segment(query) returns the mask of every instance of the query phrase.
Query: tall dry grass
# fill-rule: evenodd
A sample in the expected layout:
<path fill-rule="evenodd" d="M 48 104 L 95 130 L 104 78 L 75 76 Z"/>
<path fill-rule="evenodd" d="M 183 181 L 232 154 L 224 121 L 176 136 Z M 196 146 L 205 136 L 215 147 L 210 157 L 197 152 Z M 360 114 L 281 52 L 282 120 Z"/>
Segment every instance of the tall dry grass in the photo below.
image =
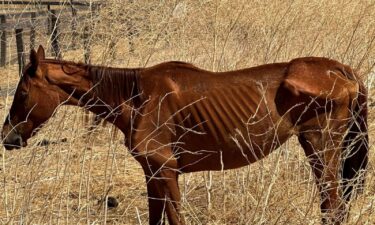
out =
<path fill-rule="evenodd" d="M 96 14 L 92 14 L 86 21 L 77 21 L 80 34 L 86 25 L 90 26 L 91 63 L 125 67 L 142 67 L 169 60 L 187 61 L 206 69 L 217 71 L 233 70 L 271 62 L 284 61 L 303 56 L 323 56 L 336 59 L 357 69 L 370 88 L 374 81 L 374 74 L 370 75 L 375 65 L 375 5 L 372 0 L 351 1 L 347 0 L 324 1 L 320 0 L 277 0 L 249 1 L 243 0 L 149 1 L 145 0 L 131 1 L 109 0 Z M 113 136 L 113 126 L 98 127 L 90 134 L 83 124 L 81 112 L 75 108 L 64 106 L 30 142 L 28 147 L 19 151 L 1 152 L 0 181 L 0 223 L 18 224 L 146 224 L 148 217 L 146 190 L 142 170 L 123 146 L 122 135 Z M 180 180 L 183 214 L 188 224 L 318 224 L 320 220 L 318 193 L 307 161 L 302 150 L 294 139 L 267 158 L 250 166 L 235 170 L 216 172 L 205 172 L 183 175 Z M 365 192 L 353 203 L 347 224 L 372 224 L 375 219 L 375 185 L 373 167 L 375 157 L 370 154 L 370 163 Z M 75 50 L 68 50 L 72 37 L 69 29 L 64 29 L 60 40 L 64 59 L 83 61 L 83 46 Z M 2 77 L 1 88 L 14 87 L 17 77 L 17 67 L 10 65 L 1 69 Z M 9 95 L 0 98 L 1 116 L 5 118 L 13 98 Z M 375 128 L 374 108 L 370 108 L 370 119 L 369 124 L 371 153 Z M 113 209 L 107 207 L 103 200 L 109 195 L 119 200 L 119 206 Z M 40 32 L 39 44 L 49 46 L 48 38 Z M 37 144 L 44 140 L 57 142 L 44 146 Z M 66 142 L 60 140 L 66 138 Z"/>

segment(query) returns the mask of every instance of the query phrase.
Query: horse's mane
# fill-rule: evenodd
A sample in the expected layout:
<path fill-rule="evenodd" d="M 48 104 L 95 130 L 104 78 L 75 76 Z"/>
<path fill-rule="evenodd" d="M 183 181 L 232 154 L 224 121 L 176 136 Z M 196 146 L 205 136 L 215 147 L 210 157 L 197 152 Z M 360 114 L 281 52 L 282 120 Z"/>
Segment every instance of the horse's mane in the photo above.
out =
<path fill-rule="evenodd" d="M 139 75 L 138 75 L 139 69 L 112 68 L 110 67 L 97 66 L 87 65 L 87 70 L 90 77 L 93 83 L 93 90 L 95 95 L 107 103 L 111 105 L 118 105 L 122 104 L 124 100 L 129 102 L 136 106 L 140 103 Z"/>

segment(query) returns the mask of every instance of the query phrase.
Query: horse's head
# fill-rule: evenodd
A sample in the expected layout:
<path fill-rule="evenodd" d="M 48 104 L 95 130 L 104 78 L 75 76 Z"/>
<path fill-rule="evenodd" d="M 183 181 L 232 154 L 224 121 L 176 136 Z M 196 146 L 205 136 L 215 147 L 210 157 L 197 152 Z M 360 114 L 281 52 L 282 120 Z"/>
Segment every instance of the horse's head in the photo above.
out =
<path fill-rule="evenodd" d="M 23 75 L 20 80 L 15 93 L 13 102 L 11 106 L 10 111 L 4 122 L 2 133 L 4 147 L 9 150 L 22 147 L 27 145 L 27 140 L 35 133 L 36 129 L 51 117 L 56 109 L 62 102 L 66 103 L 67 99 L 69 99 L 69 94 L 61 87 L 60 83 L 67 77 L 60 65 L 52 64 L 45 60 L 45 55 L 43 47 L 40 46 L 37 52 L 35 50 L 31 50 L 30 55 L 30 61 L 23 71 Z"/>

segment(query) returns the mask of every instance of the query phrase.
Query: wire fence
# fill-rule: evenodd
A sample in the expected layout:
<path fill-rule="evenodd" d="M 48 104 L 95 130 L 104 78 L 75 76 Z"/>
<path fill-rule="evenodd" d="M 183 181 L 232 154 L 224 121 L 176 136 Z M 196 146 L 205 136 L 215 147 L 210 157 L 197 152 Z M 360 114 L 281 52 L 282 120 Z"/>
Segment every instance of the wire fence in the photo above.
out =
<path fill-rule="evenodd" d="M 36 48 L 36 43 L 48 43 L 48 54 L 60 59 L 62 51 L 79 48 L 83 48 L 85 57 L 85 62 L 89 62 L 89 50 L 88 41 L 90 28 L 94 16 L 100 6 L 101 2 L 71 1 L 3 1 L 1 6 L 4 9 L 0 13 L 0 65 L 2 67 L 15 63 L 19 63 L 19 72 L 21 72 L 30 49 Z M 16 6 L 20 6 L 18 11 Z"/>

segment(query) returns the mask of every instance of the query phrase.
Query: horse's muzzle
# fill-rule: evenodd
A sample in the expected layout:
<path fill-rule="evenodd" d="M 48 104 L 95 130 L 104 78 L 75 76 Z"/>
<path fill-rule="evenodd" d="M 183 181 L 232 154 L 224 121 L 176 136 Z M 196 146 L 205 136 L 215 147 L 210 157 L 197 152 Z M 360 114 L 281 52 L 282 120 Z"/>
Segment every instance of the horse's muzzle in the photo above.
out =
<path fill-rule="evenodd" d="M 12 131 L 4 138 L 3 143 L 3 144 L 6 150 L 18 149 L 26 145 L 24 141 L 22 139 L 21 135 L 14 131 Z"/>

